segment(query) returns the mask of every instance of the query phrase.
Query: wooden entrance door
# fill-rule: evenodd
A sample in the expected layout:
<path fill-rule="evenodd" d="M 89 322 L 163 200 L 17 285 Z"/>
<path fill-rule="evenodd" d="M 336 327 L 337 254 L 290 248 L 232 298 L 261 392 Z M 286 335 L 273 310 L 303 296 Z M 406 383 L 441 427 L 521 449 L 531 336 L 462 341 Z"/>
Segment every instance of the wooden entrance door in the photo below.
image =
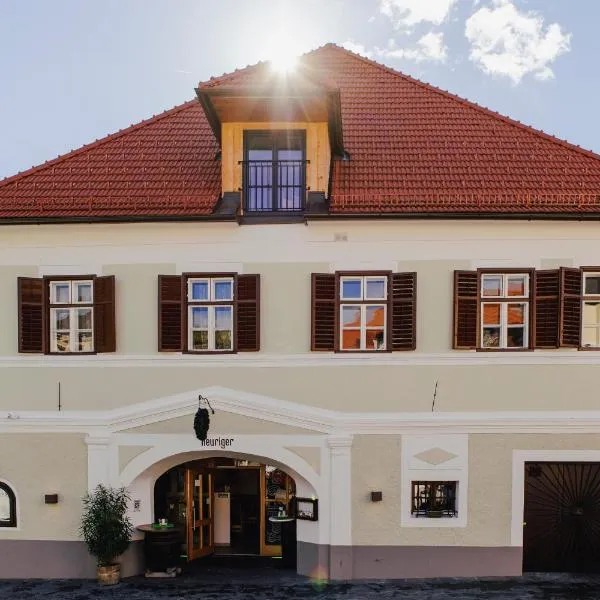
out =
<path fill-rule="evenodd" d="M 186 494 L 187 516 L 186 522 L 187 532 L 187 556 L 189 561 L 214 553 L 213 478 L 213 474 L 205 470 L 189 467 L 186 470 Z"/>
<path fill-rule="evenodd" d="M 532 571 L 600 572 L 600 463 L 585 463 L 565 462 L 561 463 L 542 462 L 525 464 L 525 494 L 523 547 L 524 571 Z"/>

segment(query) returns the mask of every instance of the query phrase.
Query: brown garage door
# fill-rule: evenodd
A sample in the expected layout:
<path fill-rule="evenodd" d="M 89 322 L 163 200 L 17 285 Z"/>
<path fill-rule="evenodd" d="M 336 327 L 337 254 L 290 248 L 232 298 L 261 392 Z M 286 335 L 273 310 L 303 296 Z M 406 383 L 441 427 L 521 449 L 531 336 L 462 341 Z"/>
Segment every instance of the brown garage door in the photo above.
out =
<path fill-rule="evenodd" d="M 600 572 L 600 463 L 550 462 L 525 464 L 525 488 L 523 554 L 525 571 L 596 572 Z"/>

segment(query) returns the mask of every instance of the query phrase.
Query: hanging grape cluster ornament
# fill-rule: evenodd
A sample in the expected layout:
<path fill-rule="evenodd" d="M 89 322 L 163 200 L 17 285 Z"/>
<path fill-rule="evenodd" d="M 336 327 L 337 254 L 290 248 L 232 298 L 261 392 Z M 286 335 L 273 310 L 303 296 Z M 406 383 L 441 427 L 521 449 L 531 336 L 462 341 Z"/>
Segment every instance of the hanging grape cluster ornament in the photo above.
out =
<path fill-rule="evenodd" d="M 206 441 L 210 424 L 210 416 L 209 409 L 212 414 L 214 414 L 214 410 L 210 404 L 209 400 L 205 397 L 199 394 L 199 407 L 195 415 L 194 422 L 194 430 L 197 438 L 201 441 Z"/>

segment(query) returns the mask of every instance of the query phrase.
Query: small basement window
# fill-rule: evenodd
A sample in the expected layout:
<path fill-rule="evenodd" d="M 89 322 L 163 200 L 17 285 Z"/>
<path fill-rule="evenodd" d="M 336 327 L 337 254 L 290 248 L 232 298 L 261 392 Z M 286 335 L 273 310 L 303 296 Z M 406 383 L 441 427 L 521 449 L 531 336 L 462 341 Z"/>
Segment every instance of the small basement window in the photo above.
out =
<path fill-rule="evenodd" d="M 16 498 L 13 491 L 9 485 L 0 481 L 0 527 L 11 527 L 13 528 L 17 526 L 16 503 Z"/>
<path fill-rule="evenodd" d="M 412 481 L 412 490 L 411 516 L 429 518 L 454 517 L 458 517 L 457 506 L 457 481 Z"/>

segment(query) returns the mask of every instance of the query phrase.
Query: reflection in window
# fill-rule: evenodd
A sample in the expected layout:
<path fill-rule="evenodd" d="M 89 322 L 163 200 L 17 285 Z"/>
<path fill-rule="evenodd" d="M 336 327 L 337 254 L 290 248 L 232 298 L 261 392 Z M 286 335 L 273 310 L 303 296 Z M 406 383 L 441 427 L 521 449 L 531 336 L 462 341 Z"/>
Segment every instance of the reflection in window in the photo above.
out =
<path fill-rule="evenodd" d="M 0 482 L 0 527 L 17 527 L 16 508 L 16 500 L 14 492 L 7 484 Z"/>
<path fill-rule="evenodd" d="M 529 274 L 510 274 L 494 273 L 481 275 L 480 288 L 482 301 L 480 305 L 481 343 L 481 348 L 524 348 L 528 347 L 529 315 Z M 526 299 L 517 302 L 513 300 L 520 298 Z"/>

